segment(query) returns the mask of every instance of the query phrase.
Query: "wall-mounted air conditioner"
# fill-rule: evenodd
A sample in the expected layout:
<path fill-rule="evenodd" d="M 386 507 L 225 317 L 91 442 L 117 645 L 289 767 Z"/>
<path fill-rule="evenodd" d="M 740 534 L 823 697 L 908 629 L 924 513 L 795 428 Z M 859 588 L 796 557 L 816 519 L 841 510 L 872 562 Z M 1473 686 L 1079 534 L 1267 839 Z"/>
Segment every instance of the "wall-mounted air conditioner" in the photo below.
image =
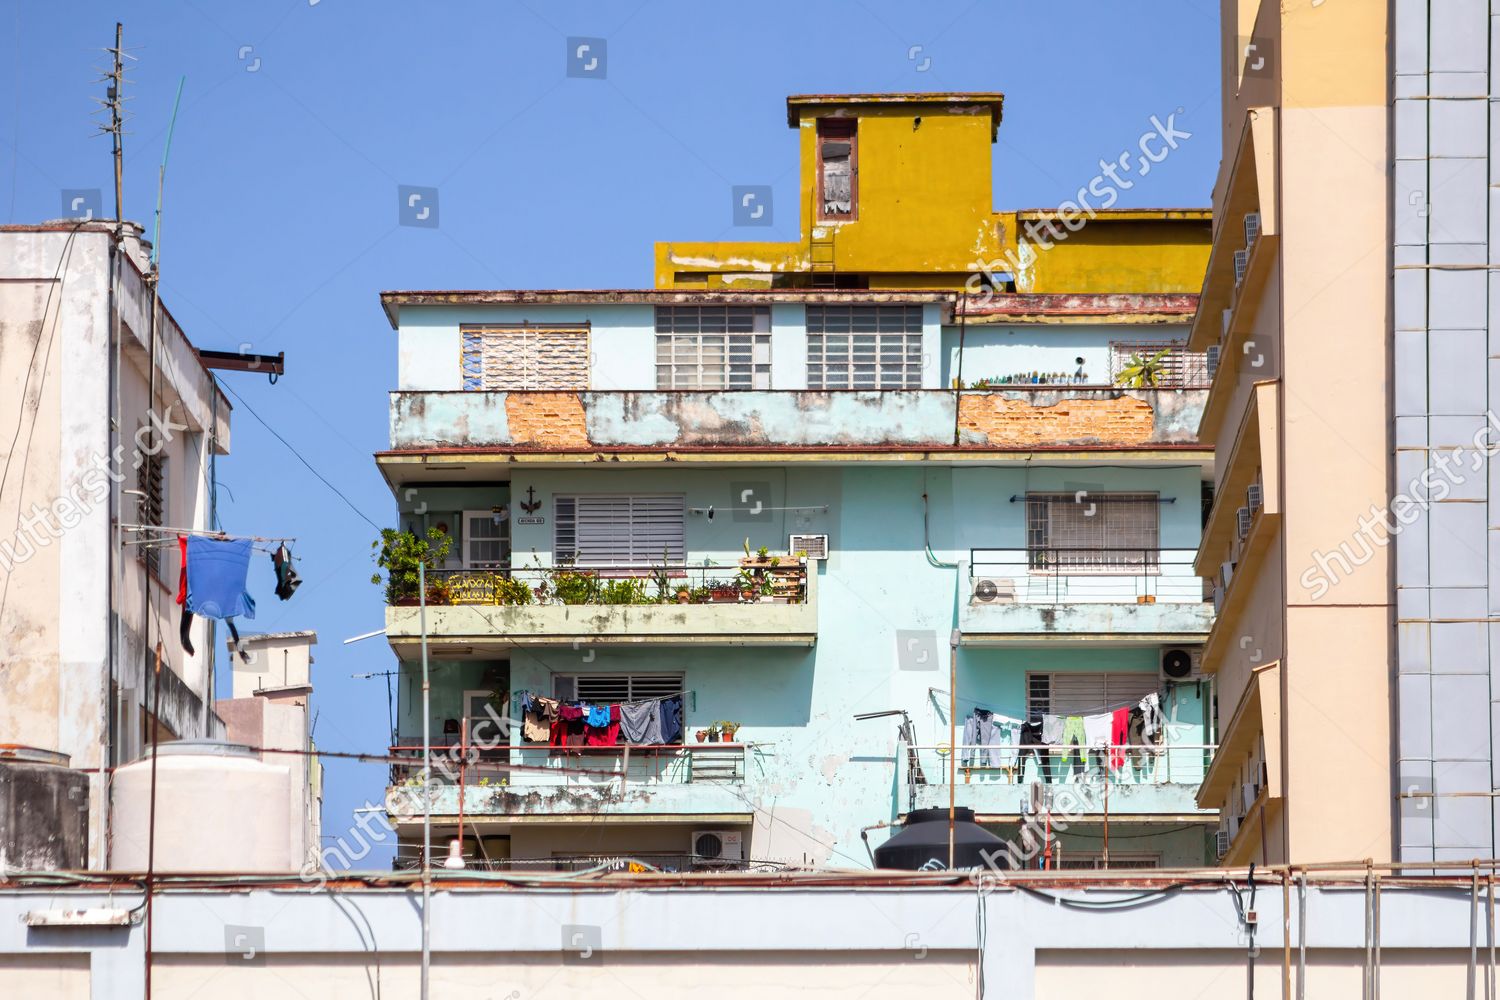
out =
<path fill-rule="evenodd" d="M 824 560 L 828 557 L 829 545 L 827 534 L 793 534 L 789 536 L 788 553 L 794 555 L 799 552 L 806 552 L 809 560 Z"/>
<path fill-rule="evenodd" d="M 1219 362 L 1220 354 L 1220 348 L 1218 345 L 1208 346 L 1205 352 L 1206 368 L 1207 374 L 1210 379 L 1214 379 Z"/>
<path fill-rule="evenodd" d="M 1216 858 L 1222 860 L 1229 852 L 1233 837 L 1229 831 L 1224 828 L 1216 832 L 1215 840 Z"/>
<path fill-rule="evenodd" d="M 1219 575 L 1219 586 L 1220 590 L 1227 590 L 1236 567 L 1236 563 L 1232 561 L 1226 561 L 1221 564 Z"/>
<path fill-rule="evenodd" d="M 972 582 L 971 603 L 1013 603 L 1016 599 L 1016 590 L 1014 578 L 976 577 Z"/>
<path fill-rule="evenodd" d="M 1260 219 L 1259 213 L 1247 213 L 1244 217 L 1244 221 L 1245 243 L 1247 248 L 1251 247 L 1254 243 L 1258 236 Z"/>
<path fill-rule="evenodd" d="M 1248 507 L 1239 507 L 1236 512 L 1237 539 L 1242 541 L 1246 538 L 1250 530 L 1252 518 L 1252 510 Z"/>
<path fill-rule="evenodd" d="M 1252 514 L 1261 509 L 1263 504 L 1263 488 L 1261 483 L 1255 483 L 1248 486 L 1247 491 L 1247 507 Z"/>
<path fill-rule="evenodd" d="M 1243 812 L 1248 813 L 1253 806 L 1258 796 L 1258 790 L 1254 784 L 1250 783 L 1243 783 L 1241 787 L 1242 796 Z"/>
<path fill-rule="evenodd" d="M 1162 649 L 1159 664 L 1160 677 L 1165 682 L 1182 682 L 1198 679 L 1201 675 L 1201 652 L 1181 647 L 1171 647 Z"/>
<path fill-rule="evenodd" d="M 745 860 L 743 833 L 739 831 L 727 830 L 697 830 L 692 832 L 690 853 L 692 864 L 697 867 L 714 867 L 733 862 L 741 862 Z"/>
<path fill-rule="evenodd" d="M 1242 282 L 1248 268 L 1249 258 L 1249 250 L 1239 250 L 1234 253 L 1234 264 L 1235 280 L 1236 286 Z"/>

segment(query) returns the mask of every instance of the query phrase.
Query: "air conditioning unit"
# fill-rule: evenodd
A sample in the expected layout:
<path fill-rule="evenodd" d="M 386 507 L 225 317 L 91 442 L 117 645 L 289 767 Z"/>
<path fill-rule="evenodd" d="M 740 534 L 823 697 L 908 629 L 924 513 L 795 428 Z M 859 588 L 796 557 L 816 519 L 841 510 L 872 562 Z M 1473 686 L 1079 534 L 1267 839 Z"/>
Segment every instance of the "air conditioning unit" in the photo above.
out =
<path fill-rule="evenodd" d="M 793 534 L 789 536 L 788 553 L 794 555 L 799 552 L 806 552 L 809 560 L 822 561 L 828 557 L 829 545 L 827 534 Z"/>
<path fill-rule="evenodd" d="M 971 595 L 971 603 L 1013 603 L 1016 599 L 1015 579 L 1007 578 L 978 577 L 973 580 Z"/>
<path fill-rule="evenodd" d="M 1200 664 L 1201 654 L 1185 648 L 1173 647 L 1162 650 L 1160 660 L 1160 675 L 1163 680 L 1169 682 L 1190 681 L 1201 675 Z"/>
<path fill-rule="evenodd" d="M 1219 575 L 1219 590 L 1225 590 L 1229 587 L 1236 565 L 1232 560 L 1221 563 Z"/>
<path fill-rule="evenodd" d="M 1243 812 L 1247 814 L 1253 806 L 1258 795 L 1258 791 L 1255 785 L 1251 783 L 1242 783 L 1242 798 Z"/>
<path fill-rule="evenodd" d="M 1252 510 L 1248 507 L 1239 507 L 1236 512 L 1237 537 L 1241 542 L 1246 538 L 1250 530 L 1252 518 Z"/>
<path fill-rule="evenodd" d="M 745 858 L 743 835 L 741 831 L 725 830 L 698 830 L 691 833 L 691 862 L 696 867 L 715 867 L 730 863 L 744 862 Z"/>
<path fill-rule="evenodd" d="M 1258 237 L 1260 220 L 1259 213 L 1247 213 L 1244 217 L 1244 226 L 1246 247 L 1250 248 Z"/>
<path fill-rule="evenodd" d="M 1261 483 L 1255 483 L 1248 486 L 1247 491 L 1247 507 L 1252 514 L 1262 508 L 1263 502 L 1263 488 Z"/>
<path fill-rule="evenodd" d="M 1216 855 L 1217 859 L 1223 859 L 1229 852 L 1233 837 L 1229 830 L 1225 829 L 1221 829 L 1216 832 L 1215 843 Z"/>
<path fill-rule="evenodd" d="M 1206 369 L 1209 379 L 1214 379 L 1219 362 L 1220 354 L 1220 348 L 1218 345 L 1208 346 L 1205 352 Z"/>
<path fill-rule="evenodd" d="M 1234 263 L 1235 281 L 1236 285 L 1241 283 L 1248 268 L 1249 258 L 1249 250 L 1239 250 L 1234 253 Z"/>

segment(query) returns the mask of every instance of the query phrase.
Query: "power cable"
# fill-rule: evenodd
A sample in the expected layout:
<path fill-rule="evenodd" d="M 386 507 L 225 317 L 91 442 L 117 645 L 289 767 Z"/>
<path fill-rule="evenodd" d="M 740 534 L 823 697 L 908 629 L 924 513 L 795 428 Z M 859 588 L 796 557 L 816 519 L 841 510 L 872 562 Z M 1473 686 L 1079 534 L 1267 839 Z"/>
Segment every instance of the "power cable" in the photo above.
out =
<path fill-rule="evenodd" d="M 349 498 L 321 473 L 285 438 L 260 416 L 248 402 L 225 381 L 221 386 L 232 395 L 264 427 L 279 441 L 317 478 L 343 501 L 354 512 L 378 531 L 381 530 L 380 526 L 356 506 Z"/>

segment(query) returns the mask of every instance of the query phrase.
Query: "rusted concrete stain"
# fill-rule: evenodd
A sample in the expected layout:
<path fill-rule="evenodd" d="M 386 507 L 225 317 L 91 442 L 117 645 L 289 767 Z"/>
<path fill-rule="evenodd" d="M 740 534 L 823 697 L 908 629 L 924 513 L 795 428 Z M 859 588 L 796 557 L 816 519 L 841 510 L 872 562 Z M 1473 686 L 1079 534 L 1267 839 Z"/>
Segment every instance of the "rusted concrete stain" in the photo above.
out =
<path fill-rule="evenodd" d="M 604 392 L 467 392 L 393 393 L 391 406 L 392 443 L 396 450 L 432 447 L 489 447 L 562 452 L 615 448 L 952 448 L 956 429 L 960 448 L 1008 448 L 1194 444 L 1207 392 L 1202 390 L 1048 389 L 864 391 Z"/>

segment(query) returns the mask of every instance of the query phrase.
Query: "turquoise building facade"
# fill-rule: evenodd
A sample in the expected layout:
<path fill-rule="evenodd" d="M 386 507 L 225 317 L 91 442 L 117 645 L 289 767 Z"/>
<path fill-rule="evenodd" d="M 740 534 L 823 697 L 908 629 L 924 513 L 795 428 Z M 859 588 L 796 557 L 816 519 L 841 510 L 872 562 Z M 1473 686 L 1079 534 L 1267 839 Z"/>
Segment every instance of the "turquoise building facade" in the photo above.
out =
<path fill-rule="evenodd" d="M 1165 303 L 1073 295 L 1067 304 L 1014 295 L 978 306 L 945 293 L 848 291 L 386 293 L 383 299 L 399 342 L 400 375 L 391 399 L 391 447 L 376 458 L 393 491 L 398 527 L 420 535 L 438 527 L 453 543 L 432 578 L 447 582 L 425 613 L 432 682 L 430 732 L 446 761 L 426 793 L 440 850 L 456 837 L 468 865 L 560 868 L 627 859 L 656 867 L 775 865 L 861 867 L 910 808 L 968 805 L 1032 867 L 1185 866 L 1212 862 L 1217 819 L 1193 801 L 1215 743 L 1211 690 L 1190 663 L 1213 618 L 1193 565 L 1212 468 L 1194 433 L 1205 393 L 1184 354 L 1152 385 L 1125 387 L 1111 369 L 1149 343 L 1171 348 L 1185 333 Z M 1155 693 L 1166 718 L 1161 737 L 1113 769 L 1101 751 L 1076 770 L 1053 751 L 1018 766 L 1017 748 L 964 749 L 964 721 L 978 708 L 1006 717 L 1101 714 Z M 523 693 L 617 702 L 681 693 L 685 733 L 672 747 L 598 747 L 562 754 L 493 719 L 518 717 Z M 402 603 L 387 609 L 387 634 L 401 664 L 395 754 L 388 805 L 409 863 L 420 845 L 421 609 Z M 625 603 L 508 603 L 493 584 L 503 578 L 539 588 L 560 571 L 642 581 L 645 598 Z M 776 557 L 793 596 L 713 601 L 705 592 L 729 586 L 751 565 Z M 737 723 L 731 742 L 698 742 L 699 731 Z M 1162 673 L 1169 652 L 1189 664 L 1181 677 Z M 999 381 L 1036 370 L 1036 382 Z"/>

